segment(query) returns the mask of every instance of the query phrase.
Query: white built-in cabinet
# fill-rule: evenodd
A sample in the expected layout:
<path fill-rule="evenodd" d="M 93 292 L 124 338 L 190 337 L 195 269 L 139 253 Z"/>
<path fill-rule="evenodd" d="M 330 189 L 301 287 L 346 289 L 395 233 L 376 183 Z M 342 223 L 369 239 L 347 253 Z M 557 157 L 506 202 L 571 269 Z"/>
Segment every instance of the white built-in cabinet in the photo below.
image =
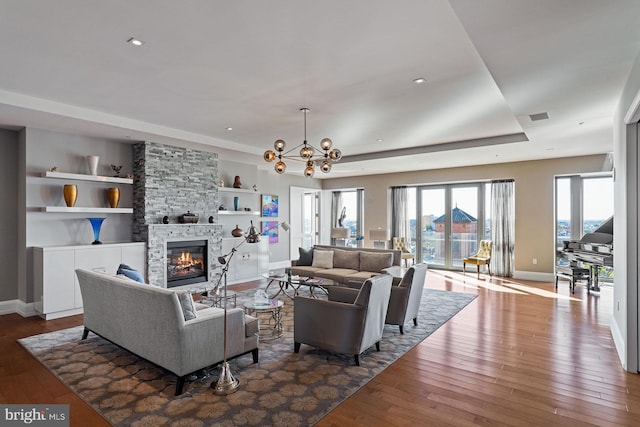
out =
<path fill-rule="evenodd" d="M 47 247 L 33 247 L 34 283 L 34 306 L 39 315 L 47 320 L 82 313 L 82 299 L 75 270 L 81 268 L 115 275 L 120 264 L 124 263 L 135 269 L 144 273 L 146 264 L 145 243 L 137 242 L 133 243 L 119 243 L 96 245 L 61 246 Z"/>
<path fill-rule="evenodd" d="M 269 244 L 267 238 L 263 238 L 257 243 L 253 244 L 245 243 L 241 244 L 244 238 L 241 237 L 237 238 L 222 238 L 222 253 L 227 254 L 231 252 L 234 247 L 238 247 L 230 263 L 227 275 L 227 283 L 234 283 L 256 278 L 269 271 Z"/>

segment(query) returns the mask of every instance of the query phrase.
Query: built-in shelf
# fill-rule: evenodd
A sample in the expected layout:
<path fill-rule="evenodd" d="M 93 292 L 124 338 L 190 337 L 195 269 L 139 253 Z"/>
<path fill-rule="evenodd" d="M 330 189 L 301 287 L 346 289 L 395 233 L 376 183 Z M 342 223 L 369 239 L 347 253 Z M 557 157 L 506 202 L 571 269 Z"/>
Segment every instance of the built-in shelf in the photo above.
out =
<path fill-rule="evenodd" d="M 41 208 L 41 211 L 46 212 L 71 213 L 94 213 L 117 214 L 128 214 L 133 213 L 133 208 L 111 208 L 89 207 L 74 207 L 52 206 L 46 206 Z"/>
<path fill-rule="evenodd" d="M 258 211 L 232 211 L 222 210 L 217 212 L 220 215 L 237 215 L 256 216 L 260 216 L 261 213 Z"/>
<path fill-rule="evenodd" d="M 73 180 L 84 181 L 103 182 L 110 183 L 133 184 L 133 179 L 117 177 L 113 177 L 94 175 L 82 174 L 66 173 L 50 171 L 46 171 L 42 176 L 49 178 L 60 179 Z"/>
<path fill-rule="evenodd" d="M 230 187 L 218 187 L 218 192 L 222 192 L 245 193 L 256 194 L 258 193 L 254 191 L 249 189 L 236 188 Z"/>

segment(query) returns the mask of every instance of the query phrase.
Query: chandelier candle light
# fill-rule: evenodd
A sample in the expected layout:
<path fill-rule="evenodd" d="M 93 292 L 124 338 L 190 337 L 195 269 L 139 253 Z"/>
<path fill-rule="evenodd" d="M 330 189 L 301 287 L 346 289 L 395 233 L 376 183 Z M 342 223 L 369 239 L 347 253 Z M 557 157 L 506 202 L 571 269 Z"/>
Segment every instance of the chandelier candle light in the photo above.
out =
<path fill-rule="evenodd" d="M 324 157 L 320 164 L 320 170 L 326 174 L 332 169 L 332 163 L 340 160 L 342 154 L 339 149 L 331 149 L 332 145 L 331 139 L 327 138 L 323 138 L 320 142 L 320 149 L 315 148 L 307 143 L 306 126 L 306 116 L 309 108 L 304 107 L 300 109 L 304 114 L 304 139 L 303 143 L 285 152 L 286 142 L 280 139 L 274 142 L 274 149 L 277 151 L 269 150 L 265 151 L 264 156 L 264 161 L 271 162 L 278 159 L 274 166 L 275 171 L 279 174 L 285 173 L 286 165 L 283 159 L 287 159 L 305 162 L 306 166 L 304 172 L 305 177 L 312 177 L 314 173 L 316 162 L 312 157 L 318 153 Z M 300 147 L 302 147 L 298 156 L 288 154 Z"/>

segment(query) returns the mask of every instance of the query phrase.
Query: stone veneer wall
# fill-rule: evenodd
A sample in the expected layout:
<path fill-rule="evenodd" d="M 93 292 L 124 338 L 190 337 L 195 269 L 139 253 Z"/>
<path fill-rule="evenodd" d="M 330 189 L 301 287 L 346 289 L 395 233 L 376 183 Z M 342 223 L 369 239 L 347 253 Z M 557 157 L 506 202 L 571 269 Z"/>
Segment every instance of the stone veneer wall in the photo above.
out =
<path fill-rule="evenodd" d="M 133 236 L 135 241 L 143 241 L 147 243 L 147 277 L 149 283 L 166 287 L 166 242 L 185 240 L 208 240 L 208 277 L 210 284 L 218 279 L 220 273 L 217 258 L 221 253 L 221 238 L 222 226 L 218 224 L 217 208 L 218 204 L 218 157 L 216 153 L 206 152 L 164 145 L 156 143 L 145 142 L 133 145 L 134 174 L 133 193 Z M 199 224 L 180 224 L 177 218 L 188 211 L 199 215 Z M 162 224 L 163 216 L 169 216 L 169 224 Z M 191 286 L 200 286 L 204 284 L 196 284 Z M 208 223 L 210 216 L 213 222 Z"/>

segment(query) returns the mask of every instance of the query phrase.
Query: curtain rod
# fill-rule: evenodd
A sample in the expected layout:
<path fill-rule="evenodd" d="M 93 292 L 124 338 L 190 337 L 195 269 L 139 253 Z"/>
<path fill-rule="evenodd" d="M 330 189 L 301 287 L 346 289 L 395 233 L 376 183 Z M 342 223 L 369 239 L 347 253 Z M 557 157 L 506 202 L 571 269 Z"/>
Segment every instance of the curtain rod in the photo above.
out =
<path fill-rule="evenodd" d="M 514 179 L 505 179 L 501 180 L 492 180 L 491 183 L 500 183 L 509 182 L 513 182 L 516 180 Z"/>

